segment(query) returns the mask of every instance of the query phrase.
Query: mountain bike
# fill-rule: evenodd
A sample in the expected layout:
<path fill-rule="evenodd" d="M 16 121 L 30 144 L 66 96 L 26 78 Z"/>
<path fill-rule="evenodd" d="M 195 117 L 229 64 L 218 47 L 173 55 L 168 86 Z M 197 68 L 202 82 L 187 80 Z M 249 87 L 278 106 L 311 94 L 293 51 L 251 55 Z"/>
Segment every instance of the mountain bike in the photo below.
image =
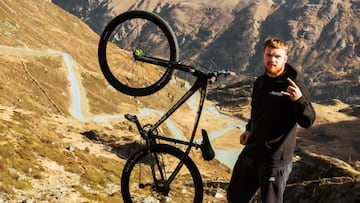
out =
<path fill-rule="evenodd" d="M 196 165 L 189 155 L 192 148 L 200 149 L 205 160 L 210 160 L 214 158 L 215 154 L 208 137 L 206 130 L 202 128 L 202 142 L 197 144 L 194 140 L 205 100 L 208 84 L 213 82 L 220 76 L 235 75 L 232 71 L 224 70 L 207 72 L 199 70 L 192 66 L 179 63 L 179 46 L 174 32 L 166 21 L 156 14 L 144 11 L 128 11 L 114 18 L 105 28 L 101 36 L 98 49 L 99 64 L 106 79 L 114 88 L 125 94 L 133 96 L 147 96 L 160 90 L 169 82 L 175 70 L 184 72 L 193 75 L 196 79 L 190 89 L 155 123 L 142 125 L 136 115 L 126 114 L 125 118 L 134 123 L 145 144 L 142 148 L 131 155 L 124 167 L 121 178 L 121 191 L 124 202 L 203 202 L 203 182 L 199 171 Z M 160 135 L 158 131 L 159 126 L 164 122 L 197 91 L 200 91 L 200 98 L 192 132 L 188 141 Z M 184 146 L 184 150 L 174 146 L 174 144 Z"/>

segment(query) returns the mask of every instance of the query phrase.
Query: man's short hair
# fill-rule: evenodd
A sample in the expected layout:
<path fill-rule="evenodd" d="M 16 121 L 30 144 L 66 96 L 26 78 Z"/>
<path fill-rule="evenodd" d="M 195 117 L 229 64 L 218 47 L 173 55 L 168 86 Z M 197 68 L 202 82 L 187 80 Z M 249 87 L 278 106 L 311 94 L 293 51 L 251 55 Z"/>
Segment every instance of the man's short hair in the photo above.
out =
<path fill-rule="evenodd" d="M 283 49 L 287 51 L 288 47 L 288 46 L 287 42 L 279 38 L 273 37 L 272 38 L 268 38 L 265 40 L 263 49 L 264 51 L 266 47 L 274 48 L 278 48 Z"/>

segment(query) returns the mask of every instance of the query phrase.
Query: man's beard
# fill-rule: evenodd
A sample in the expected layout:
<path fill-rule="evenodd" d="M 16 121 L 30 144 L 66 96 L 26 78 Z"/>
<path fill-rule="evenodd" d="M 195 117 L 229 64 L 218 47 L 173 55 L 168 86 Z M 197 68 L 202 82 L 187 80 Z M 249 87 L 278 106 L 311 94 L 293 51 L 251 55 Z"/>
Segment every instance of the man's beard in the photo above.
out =
<path fill-rule="evenodd" d="M 284 65 L 279 66 L 275 64 L 268 64 L 266 67 L 266 73 L 270 74 L 268 75 L 276 76 L 280 75 L 283 71 Z"/>

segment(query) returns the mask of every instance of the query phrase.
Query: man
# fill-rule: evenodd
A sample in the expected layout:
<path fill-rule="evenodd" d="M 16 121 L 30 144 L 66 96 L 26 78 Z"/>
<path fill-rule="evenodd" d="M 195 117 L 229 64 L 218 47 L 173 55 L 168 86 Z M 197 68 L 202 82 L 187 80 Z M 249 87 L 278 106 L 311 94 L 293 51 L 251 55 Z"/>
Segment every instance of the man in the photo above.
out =
<path fill-rule="evenodd" d="M 251 108 L 251 118 L 246 126 L 246 130 L 240 137 L 240 143 L 245 146 L 233 168 L 233 172 L 227 192 L 227 198 L 230 203 L 238 203 L 249 202 L 260 186 L 261 195 L 263 203 L 272 202 L 282 202 L 284 190 L 290 173 L 292 169 L 292 159 L 294 150 L 296 143 L 296 123 L 305 128 L 309 128 L 313 123 L 315 119 L 315 112 L 311 104 L 308 92 L 304 85 L 303 79 L 293 67 L 287 63 L 287 52 L 288 46 L 286 42 L 278 38 L 271 38 L 264 41 L 263 58 L 265 74 L 257 78 L 254 84 L 252 95 Z"/>

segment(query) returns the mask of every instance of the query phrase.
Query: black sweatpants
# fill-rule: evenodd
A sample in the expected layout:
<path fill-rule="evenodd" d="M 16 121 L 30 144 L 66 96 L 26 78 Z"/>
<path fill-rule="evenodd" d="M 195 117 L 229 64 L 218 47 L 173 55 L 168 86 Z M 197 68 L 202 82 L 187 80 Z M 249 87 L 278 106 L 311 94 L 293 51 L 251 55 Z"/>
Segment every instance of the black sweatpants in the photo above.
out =
<path fill-rule="evenodd" d="M 246 203 L 251 200 L 260 186 L 261 195 L 263 203 L 279 203 L 283 202 L 283 195 L 287 181 L 292 169 L 292 164 L 291 162 L 285 166 L 273 168 L 268 166 L 261 163 L 256 163 L 256 161 L 242 154 L 240 154 L 237 161 L 234 166 L 232 175 L 229 186 L 227 192 L 227 199 L 229 203 Z"/>

